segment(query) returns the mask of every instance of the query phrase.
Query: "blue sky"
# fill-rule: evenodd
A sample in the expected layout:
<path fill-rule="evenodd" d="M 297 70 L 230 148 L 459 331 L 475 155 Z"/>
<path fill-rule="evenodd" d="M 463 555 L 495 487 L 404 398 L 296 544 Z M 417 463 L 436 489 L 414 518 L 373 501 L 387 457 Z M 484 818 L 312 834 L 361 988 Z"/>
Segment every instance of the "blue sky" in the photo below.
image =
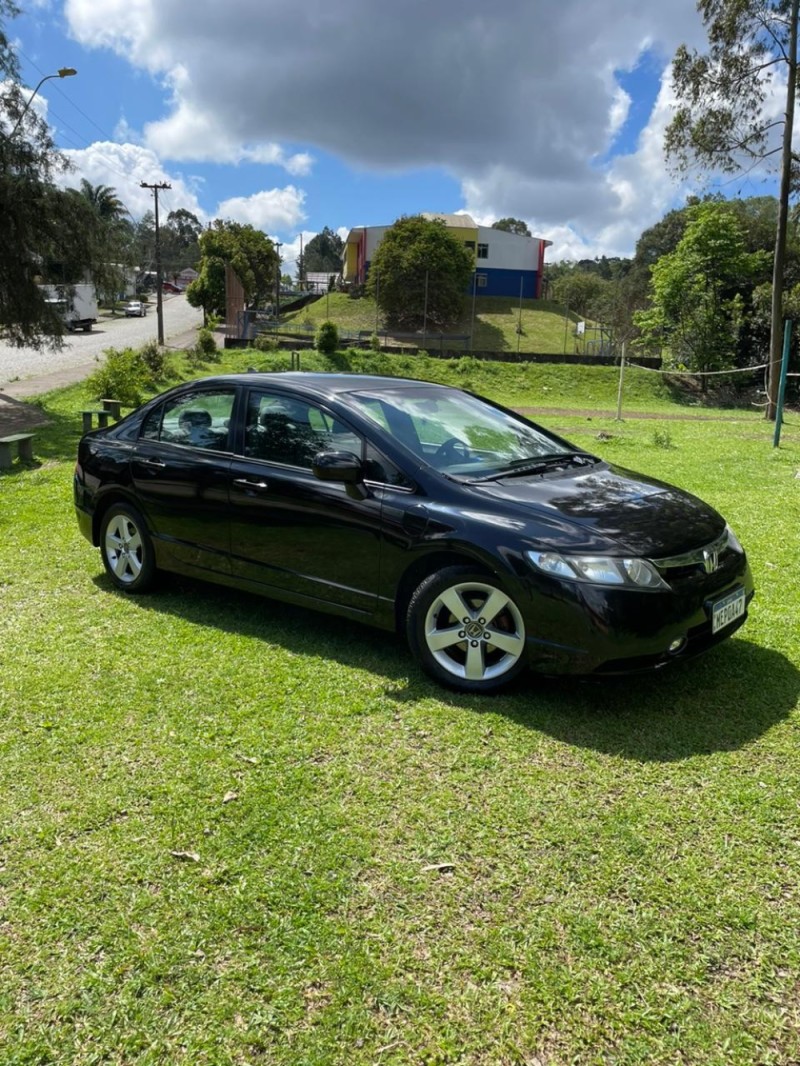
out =
<path fill-rule="evenodd" d="M 173 187 L 161 197 L 164 211 L 185 207 L 205 221 L 221 216 L 252 223 L 282 242 L 288 268 L 300 244 L 326 225 L 342 232 L 358 224 L 383 224 L 415 211 L 467 211 L 483 223 L 509 214 L 526 219 L 534 234 L 553 241 L 549 259 L 631 254 L 638 235 L 688 193 L 666 170 L 661 149 L 664 126 L 670 117 L 669 61 L 679 43 L 702 44 L 702 30 L 693 0 L 563 0 L 557 5 L 529 0 L 437 0 L 399 0 L 388 6 L 365 0 L 307 0 L 295 8 L 273 0 L 229 0 L 225 5 L 154 0 L 23 0 L 24 13 L 7 28 L 16 43 L 26 85 L 66 65 L 77 69 L 77 76 L 43 85 L 38 101 L 75 169 L 64 181 L 112 185 L 135 218 L 153 203 L 140 182 L 169 181 Z"/>

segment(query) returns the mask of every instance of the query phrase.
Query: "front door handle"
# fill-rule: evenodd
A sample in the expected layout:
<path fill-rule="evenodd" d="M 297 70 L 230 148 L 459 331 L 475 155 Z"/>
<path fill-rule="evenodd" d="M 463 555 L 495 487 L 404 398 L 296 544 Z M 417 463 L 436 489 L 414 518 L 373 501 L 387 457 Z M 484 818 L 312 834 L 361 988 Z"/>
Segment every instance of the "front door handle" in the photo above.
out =
<path fill-rule="evenodd" d="M 268 490 L 269 486 L 267 482 L 263 481 L 254 481 L 247 479 L 234 479 L 234 485 L 242 487 L 246 489 L 260 491 Z"/>
<path fill-rule="evenodd" d="M 137 462 L 139 462 L 143 465 L 155 468 L 163 469 L 167 465 L 162 461 L 157 459 L 145 458 L 138 458 Z"/>

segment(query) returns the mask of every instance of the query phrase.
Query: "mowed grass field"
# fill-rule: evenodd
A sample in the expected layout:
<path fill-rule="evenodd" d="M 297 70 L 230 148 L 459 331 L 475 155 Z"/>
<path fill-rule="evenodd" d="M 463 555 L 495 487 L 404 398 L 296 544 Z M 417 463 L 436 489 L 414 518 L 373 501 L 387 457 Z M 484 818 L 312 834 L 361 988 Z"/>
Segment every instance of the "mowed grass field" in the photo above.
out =
<path fill-rule="evenodd" d="M 667 419 L 686 412 L 651 383 L 641 388 L 636 406 L 660 417 L 620 421 L 594 414 L 545 414 L 540 421 L 611 461 L 668 479 L 702 496 L 725 514 L 750 553 L 758 591 L 746 627 L 707 657 L 652 677 L 602 684 L 528 677 L 507 695 L 492 699 L 452 695 L 432 685 L 392 636 L 240 593 L 173 578 L 146 598 L 113 592 L 95 550 L 79 536 L 72 511 L 71 478 L 85 392 L 79 386 L 41 400 L 53 422 L 36 436 L 37 465 L 0 475 L 0 1063 L 9 1064 L 467 1064 L 471 1066 L 591 1064 L 790 1064 L 800 1062 L 800 478 L 800 416 L 788 415 L 781 448 L 772 448 L 772 428 L 751 411 L 718 413 L 713 421 Z M 518 406 L 603 409 L 616 394 L 614 376 L 561 371 L 475 366 L 460 373 L 473 387 Z"/>

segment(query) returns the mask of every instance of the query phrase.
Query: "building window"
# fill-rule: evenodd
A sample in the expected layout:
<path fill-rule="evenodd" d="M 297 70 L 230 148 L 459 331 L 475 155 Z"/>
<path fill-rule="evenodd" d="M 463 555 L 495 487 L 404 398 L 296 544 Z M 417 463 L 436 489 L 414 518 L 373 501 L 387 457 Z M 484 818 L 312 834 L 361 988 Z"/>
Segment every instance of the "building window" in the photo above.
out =
<path fill-rule="evenodd" d="M 478 243 L 477 248 L 477 258 L 486 259 L 488 258 L 488 252 L 489 248 L 488 244 L 482 243 Z"/>
<path fill-rule="evenodd" d="M 469 240 L 464 242 L 465 247 L 471 251 L 475 251 L 475 242 Z"/>
<path fill-rule="evenodd" d="M 477 281 L 477 287 L 482 288 L 487 287 L 487 274 L 483 273 L 479 273 L 476 275 Z"/>

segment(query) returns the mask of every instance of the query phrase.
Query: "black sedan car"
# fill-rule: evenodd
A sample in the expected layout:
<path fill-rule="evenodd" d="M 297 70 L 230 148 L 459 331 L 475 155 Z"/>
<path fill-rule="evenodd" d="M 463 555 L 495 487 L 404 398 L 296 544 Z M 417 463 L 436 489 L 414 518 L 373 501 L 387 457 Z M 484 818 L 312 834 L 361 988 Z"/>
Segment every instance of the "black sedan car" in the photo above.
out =
<path fill-rule="evenodd" d="M 111 582 L 128 593 L 145 592 L 161 570 L 183 573 L 404 633 L 421 666 L 438 681 L 462 691 L 491 692 L 508 683 L 528 666 L 545 673 L 617 674 L 653 669 L 707 649 L 734 633 L 745 620 L 754 588 L 745 553 L 725 519 L 699 499 L 668 484 L 612 466 L 497 404 L 452 388 L 411 380 L 341 374 L 252 373 L 209 378 L 171 389 L 109 428 L 90 432 L 81 439 L 73 487 L 79 529 L 99 549 Z"/>

